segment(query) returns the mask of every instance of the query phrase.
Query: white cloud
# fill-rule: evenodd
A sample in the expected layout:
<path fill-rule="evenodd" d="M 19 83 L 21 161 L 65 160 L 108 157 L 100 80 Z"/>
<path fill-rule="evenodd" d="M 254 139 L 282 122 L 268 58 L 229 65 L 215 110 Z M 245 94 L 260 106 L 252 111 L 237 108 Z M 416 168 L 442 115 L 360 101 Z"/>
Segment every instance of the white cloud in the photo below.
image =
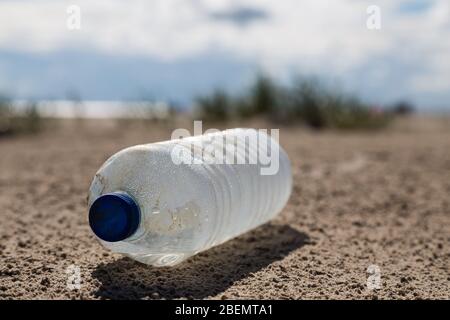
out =
<path fill-rule="evenodd" d="M 101 51 L 116 55 L 145 55 L 167 61 L 193 56 L 209 50 L 222 50 L 253 61 L 277 73 L 289 72 L 292 68 L 311 72 L 328 70 L 334 74 L 340 74 L 345 78 L 345 73 L 368 64 L 376 57 L 391 57 L 409 62 L 412 67 L 417 66 L 417 70 L 411 70 L 412 78 L 407 80 L 418 90 L 450 90 L 450 38 L 449 5 L 447 1 L 431 1 L 428 9 L 413 13 L 400 12 L 399 5 L 408 1 L 313 0 L 309 1 L 287 0 L 230 0 L 150 0 L 85 0 L 69 1 L 61 0 L 23 1 L 9 0 L 0 2 L 0 50 L 17 50 L 33 52 L 44 52 L 70 48 Z M 256 21 L 245 26 L 211 19 L 210 13 L 224 11 L 238 8 L 256 8 L 267 13 L 270 18 Z M 71 4 L 80 5 L 82 12 L 82 30 L 69 32 L 66 27 L 66 7 Z M 372 4 L 380 5 L 382 17 L 382 28 L 378 31 L 366 29 L 366 8 Z M 388 72 L 376 73 L 380 81 L 384 81 L 383 76 L 389 76 Z"/>

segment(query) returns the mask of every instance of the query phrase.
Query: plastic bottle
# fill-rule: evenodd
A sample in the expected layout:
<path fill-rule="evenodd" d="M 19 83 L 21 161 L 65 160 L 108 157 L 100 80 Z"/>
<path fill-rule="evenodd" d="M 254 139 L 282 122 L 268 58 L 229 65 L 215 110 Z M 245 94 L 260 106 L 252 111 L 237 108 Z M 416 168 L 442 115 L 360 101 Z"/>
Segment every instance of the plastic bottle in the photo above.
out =
<path fill-rule="evenodd" d="M 292 181 L 290 162 L 285 152 L 276 141 L 264 132 L 251 129 L 231 129 L 221 132 L 130 147 L 119 152 L 106 161 L 96 174 L 91 185 L 88 199 L 89 209 L 89 222 L 92 230 L 104 246 L 115 252 L 121 253 L 143 263 L 158 266 L 174 265 L 195 254 L 233 238 L 270 220 L 284 207 L 291 193 Z M 272 167 L 269 171 L 269 162 Z"/>

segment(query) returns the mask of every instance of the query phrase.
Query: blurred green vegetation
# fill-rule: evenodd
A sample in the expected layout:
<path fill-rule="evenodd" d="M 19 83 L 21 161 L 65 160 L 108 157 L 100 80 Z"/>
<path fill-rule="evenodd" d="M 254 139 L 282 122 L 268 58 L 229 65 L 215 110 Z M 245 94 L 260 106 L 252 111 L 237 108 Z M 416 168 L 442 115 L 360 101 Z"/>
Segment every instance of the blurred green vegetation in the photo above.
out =
<path fill-rule="evenodd" d="M 415 107 L 406 101 L 400 101 L 385 109 L 375 107 L 363 101 L 356 96 L 335 88 L 331 88 L 315 78 L 297 78 L 288 85 L 284 85 L 263 74 L 259 74 L 251 85 L 237 95 L 232 95 L 219 88 L 209 94 L 197 98 L 194 111 L 197 119 L 219 122 L 256 118 L 264 118 L 269 121 L 285 125 L 302 125 L 315 129 L 331 129 L 354 130 L 378 129 L 386 127 L 394 117 L 409 115 L 414 112 Z M 49 125 L 48 119 L 43 118 L 36 103 L 30 102 L 14 106 L 12 101 L 4 96 L 0 95 L 0 136 L 33 133 L 38 132 Z M 137 120 L 146 125 L 157 123 L 172 125 L 177 116 L 184 117 L 188 115 L 174 104 L 149 99 L 130 103 L 124 112 L 124 116 L 117 119 L 119 126 L 135 125 Z M 73 100 L 80 112 L 74 112 L 77 118 L 83 119 L 81 100 Z"/>
<path fill-rule="evenodd" d="M 212 94 L 208 96 L 204 96 L 197 98 L 197 104 L 200 108 L 201 115 L 210 120 L 215 121 L 219 121 L 228 120 L 232 115 L 230 114 L 232 106 L 231 103 L 237 103 L 237 101 L 231 101 L 232 98 L 224 91 L 217 88 Z"/>
<path fill-rule="evenodd" d="M 42 129 L 42 118 L 35 103 L 30 103 L 26 104 L 22 110 L 20 111 L 13 107 L 12 102 L 7 98 L 2 96 L 0 99 L 0 136 L 27 133 L 36 133 Z"/>
<path fill-rule="evenodd" d="M 266 75 L 259 75 L 251 86 L 240 95 L 234 96 L 227 93 L 223 90 L 215 90 L 211 95 L 201 96 L 196 101 L 196 110 L 201 118 L 207 120 L 222 121 L 237 118 L 265 117 L 269 120 L 286 124 L 296 124 L 300 123 L 315 129 L 331 128 L 342 129 L 376 129 L 385 127 L 390 121 L 393 113 L 373 107 L 354 96 L 336 89 L 330 89 L 315 78 L 297 78 L 290 87 L 279 84 Z"/>

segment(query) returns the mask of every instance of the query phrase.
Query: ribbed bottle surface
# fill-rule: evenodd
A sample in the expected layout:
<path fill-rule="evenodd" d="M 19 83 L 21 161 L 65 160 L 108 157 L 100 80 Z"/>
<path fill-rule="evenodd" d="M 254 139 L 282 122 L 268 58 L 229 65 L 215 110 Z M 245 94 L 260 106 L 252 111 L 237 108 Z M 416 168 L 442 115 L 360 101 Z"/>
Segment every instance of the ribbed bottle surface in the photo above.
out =
<path fill-rule="evenodd" d="M 100 240 L 107 248 L 127 255 L 139 261 L 157 266 L 174 265 L 199 252 L 226 241 L 266 222 L 275 216 L 285 205 L 291 192 L 292 178 L 290 163 L 286 154 L 276 141 L 263 132 L 252 129 L 232 129 L 221 132 L 133 147 L 121 151 L 109 159 L 98 171 L 91 185 L 89 196 L 89 206 L 101 195 L 112 192 L 124 192 L 134 199 L 140 208 L 141 214 L 141 222 L 136 233 L 129 238 L 119 242 L 108 242 Z"/>

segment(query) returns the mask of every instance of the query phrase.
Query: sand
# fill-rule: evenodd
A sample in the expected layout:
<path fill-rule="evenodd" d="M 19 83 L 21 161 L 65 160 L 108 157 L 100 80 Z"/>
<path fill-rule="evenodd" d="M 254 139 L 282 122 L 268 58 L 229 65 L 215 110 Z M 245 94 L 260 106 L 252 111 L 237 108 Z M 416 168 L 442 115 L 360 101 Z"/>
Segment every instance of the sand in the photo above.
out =
<path fill-rule="evenodd" d="M 109 252 L 96 241 L 87 224 L 86 196 L 91 179 L 101 164 L 112 154 L 126 146 L 168 139 L 175 124 L 167 125 L 105 121 L 65 121 L 40 134 L 0 138 L 0 299 L 252 299 L 450 299 L 450 121 L 446 119 L 412 119 L 400 120 L 393 128 L 376 133 L 344 133 L 330 132 L 316 133 L 293 127 L 280 128 L 281 141 L 293 162 L 294 188 L 288 205 L 275 220 L 247 234 L 200 254 L 173 268 L 153 268 Z M 379 267 L 380 289 L 368 289 L 368 276 L 378 276 L 366 272 L 371 264 Z M 70 277 L 74 267 L 80 270 L 81 281 L 79 289 L 66 285 L 74 283 Z"/>

